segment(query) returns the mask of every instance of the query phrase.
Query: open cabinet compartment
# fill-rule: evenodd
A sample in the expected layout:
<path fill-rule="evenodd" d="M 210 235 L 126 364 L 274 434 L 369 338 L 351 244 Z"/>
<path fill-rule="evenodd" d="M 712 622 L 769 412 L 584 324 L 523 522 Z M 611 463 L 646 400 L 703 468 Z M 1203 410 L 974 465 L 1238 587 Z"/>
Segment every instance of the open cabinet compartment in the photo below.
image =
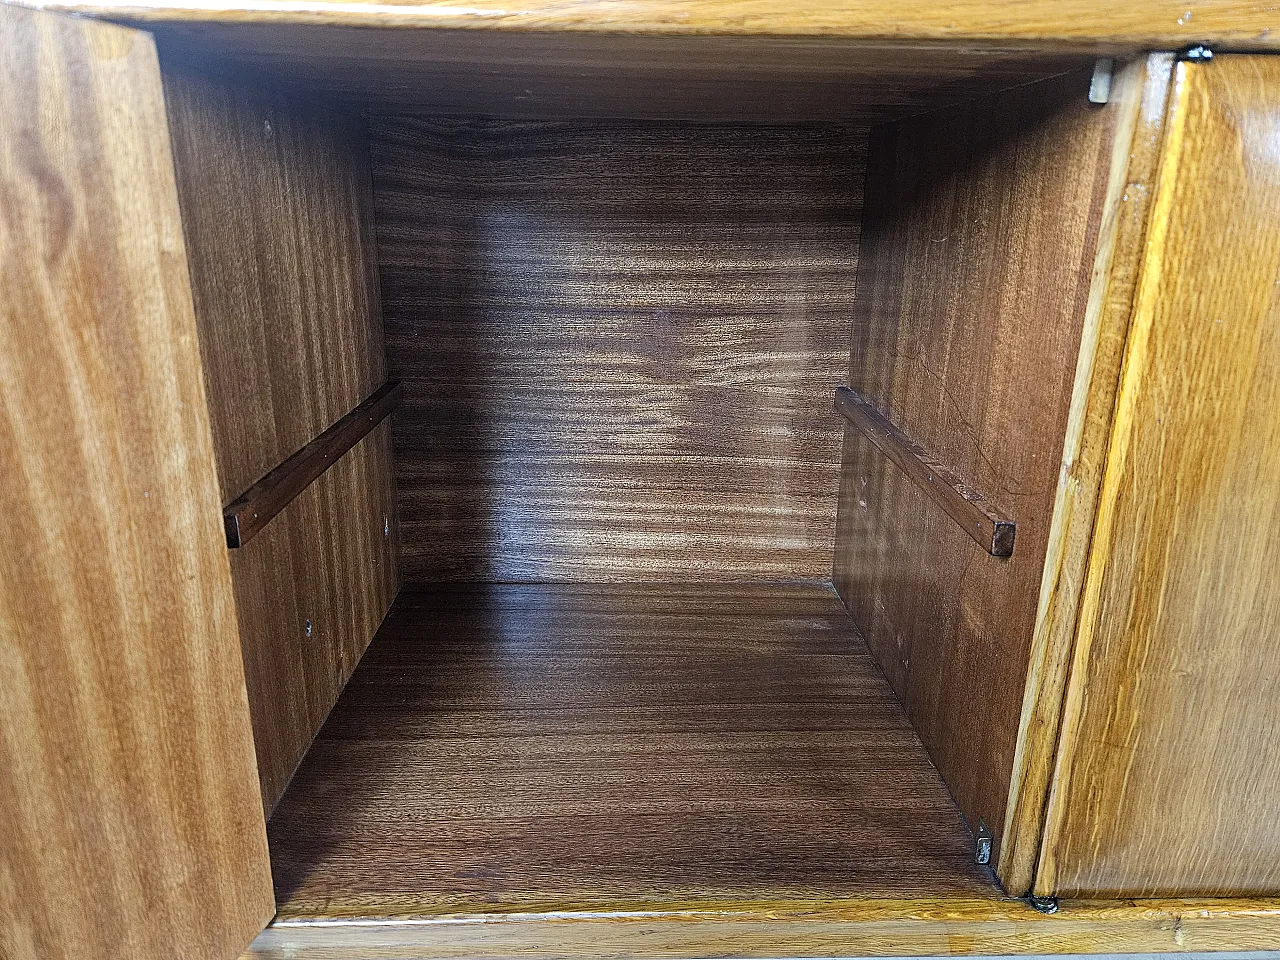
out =
<path fill-rule="evenodd" d="M 0 483 L 10 547 L 1 553 L 0 954 L 26 957 L 206 957 L 321 958 L 526 956 L 745 957 L 1260 949 L 1280 938 L 1280 838 L 1275 828 L 1275 645 L 1280 403 L 1280 182 L 1275 161 L 1280 67 L 1275 46 L 1268 10 L 1199 11 L 1153 33 L 1156 11 L 1096 11 L 1032 26 L 1044 6 L 895 9 L 888 42 L 859 7 L 681 9 L 538 4 L 515 11 L 335 4 L 128 8 L 157 32 L 0 3 L 0 193 L 4 194 Z M 1139 56 L 1146 43 L 1176 48 L 1202 29 L 1228 46 Z M 67 1 L 78 13 L 122 17 L 124 8 Z"/>
<path fill-rule="evenodd" d="M 353 98 L 336 106 L 267 74 L 251 82 L 191 66 L 189 37 L 159 37 L 223 499 L 228 502 L 391 380 L 401 383 L 402 403 L 238 550 L 232 564 L 280 918 L 291 920 L 863 900 L 1003 899 L 995 879 L 1047 541 L 1114 150 L 1132 131 L 1133 91 L 1106 106 L 1088 103 L 1091 65 L 1048 60 L 934 85 L 890 60 L 887 104 L 860 88 L 842 115 L 801 121 L 732 104 L 715 120 L 682 106 L 647 107 L 643 82 L 612 88 L 601 116 L 566 117 L 521 104 L 519 67 L 499 87 L 518 116 L 484 116 L 451 99 L 325 67 L 320 82 Z M 897 424 L 958 486 L 981 489 L 1018 523 L 1015 555 L 998 557 L 832 407 L 844 384 Z"/>

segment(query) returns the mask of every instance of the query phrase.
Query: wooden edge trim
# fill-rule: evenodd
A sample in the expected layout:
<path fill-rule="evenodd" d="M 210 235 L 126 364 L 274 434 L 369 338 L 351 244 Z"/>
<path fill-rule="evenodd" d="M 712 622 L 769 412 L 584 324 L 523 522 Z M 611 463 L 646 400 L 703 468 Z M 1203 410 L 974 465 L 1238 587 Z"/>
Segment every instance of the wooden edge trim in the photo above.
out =
<path fill-rule="evenodd" d="M 1025 954 L 1175 951 L 1258 950 L 1273 946 L 1280 931 L 1280 900 L 1064 901 L 1055 915 L 1041 914 L 1017 899 L 944 899 L 626 904 L 581 902 L 556 905 L 498 905 L 489 913 L 480 905 L 433 913 L 421 903 L 372 901 L 360 909 L 333 912 L 331 904 L 311 916 L 280 914 L 244 955 L 253 960 L 367 960 L 427 955 L 440 958 L 495 956 L 538 958 L 595 958 L 604 954 L 668 960 L 707 954 L 709 944 L 722 954 L 746 958 Z"/>
<path fill-rule="evenodd" d="M 1191 90 L 1187 80 L 1188 62 L 1174 62 L 1167 103 L 1164 135 L 1155 178 L 1140 274 L 1137 278 L 1106 457 L 1077 615 L 1075 643 L 1068 669 L 1058 737 L 1032 894 L 1058 889 L 1058 846 L 1070 805 L 1072 773 L 1079 746 L 1078 737 L 1088 691 L 1086 680 L 1101 612 L 1103 585 L 1112 560 L 1113 531 L 1118 505 L 1125 493 L 1123 476 L 1134 431 L 1134 409 L 1150 353 L 1158 297 L 1163 276 L 1164 261 L 1188 121 L 1186 105 Z"/>
<path fill-rule="evenodd" d="M 983 49 L 1122 54 L 1206 43 L 1218 52 L 1276 50 L 1280 45 L 1274 13 L 1265 3 L 1218 0 L 1197 5 L 1194 21 L 1162 0 L 1135 0 L 1122 4 L 1081 3 L 1055 4 L 1040 0 L 1001 4 L 964 0 L 946 4 L 873 0 L 857 3 L 784 4 L 746 0 L 722 0 L 718 3 L 681 4 L 665 0 L 635 0 L 621 5 L 595 2 L 568 4 L 542 0 L 514 6 L 489 0 L 471 4 L 391 0 L 351 4 L 337 0 L 17 0 L 21 5 L 52 12 L 130 22 L 143 27 L 160 23 L 196 23 L 342 26 L 365 28 L 460 30 L 502 33 L 588 33 L 617 35 L 824 38 L 885 46 L 949 45 L 970 51 Z"/>
<path fill-rule="evenodd" d="M 228 548 L 243 547 L 297 496 L 369 433 L 398 406 L 403 394 L 401 381 L 389 381 L 321 434 L 264 476 L 223 509 Z"/>
<path fill-rule="evenodd" d="M 1108 187 L 1085 320 L 1042 579 L 1006 815 L 996 869 L 1004 888 L 1014 896 L 1030 893 L 1040 853 L 1047 804 L 1059 740 L 1070 663 L 1076 640 L 1077 618 L 1089 556 L 1136 284 L 1143 258 L 1174 57 L 1166 52 L 1131 61 L 1117 70 L 1110 101 L 1119 111 Z"/>
<path fill-rule="evenodd" d="M 425 901 L 417 895 L 368 895 L 340 903 L 332 899 L 294 901 L 281 905 L 273 922 L 276 927 L 303 927 L 322 923 L 454 925 L 596 920 L 689 922 L 695 920 L 730 922 L 809 921 L 844 924 L 892 921 L 930 921 L 990 923 L 1025 923 L 1051 929 L 1066 920 L 1120 921 L 1131 919 L 1176 921 L 1191 919 L 1257 917 L 1280 923 L 1280 898 L 1252 897 L 1110 899 L 1062 899 L 1052 914 L 1031 907 L 1025 899 L 1001 895 L 993 886 L 989 895 L 925 897 L 857 897 L 822 899 L 731 899 L 701 898 L 687 900 L 582 898 L 525 902 L 473 901 L 466 898 Z"/>
<path fill-rule="evenodd" d="M 1013 553 L 1016 530 L 1015 523 L 943 467 L 922 448 L 909 439 L 861 396 L 847 386 L 836 389 L 835 410 L 851 424 L 856 427 L 926 493 L 988 553 L 996 557 L 1009 557 Z"/>
<path fill-rule="evenodd" d="M 1118 113 L 1107 186 L 1071 403 L 1037 609 L 1009 796 L 996 871 L 1007 891 L 1016 895 L 1031 892 L 1059 732 L 1076 620 L 1106 456 L 1126 334 L 1142 259 L 1174 54 L 1151 54 L 1118 67 L 1110 98 Z"/>

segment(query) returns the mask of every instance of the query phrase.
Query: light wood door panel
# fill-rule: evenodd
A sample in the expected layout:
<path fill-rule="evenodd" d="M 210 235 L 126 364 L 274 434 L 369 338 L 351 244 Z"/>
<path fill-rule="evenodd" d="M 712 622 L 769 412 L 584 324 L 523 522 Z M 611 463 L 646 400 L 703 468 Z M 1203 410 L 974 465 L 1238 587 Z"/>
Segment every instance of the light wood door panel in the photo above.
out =
<path fill-rule="evenodd" d="M 0 568 L 0 955 L 6 958 L 200 958 L 235 957 L 274 912 L 265 834 L 213 455 L 157 59 L 147 33 L 0 5 L 0 505 L 6 525 Z"/>
<path fill-rule="evenodd" d="M 1207 64 L 1179 63 L 1176 70 L 1145 258 L 1134 307 L 1082 605 L 1036 892 L 1068 896 L 1212 896 L 1280 893 L 1280 829 L 1276 820 L 1280 756 L 1280 357 L 1280 57 L 1220 56 Z"/>

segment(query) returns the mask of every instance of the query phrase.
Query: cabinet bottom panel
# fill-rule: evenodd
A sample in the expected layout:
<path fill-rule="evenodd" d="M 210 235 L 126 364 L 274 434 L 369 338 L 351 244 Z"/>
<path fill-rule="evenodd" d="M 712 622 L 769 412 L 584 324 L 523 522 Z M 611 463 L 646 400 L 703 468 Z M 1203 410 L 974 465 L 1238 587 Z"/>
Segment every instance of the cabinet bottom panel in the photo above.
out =
<path fill-rule="evenodd" d="M 826 585 L 492 585 L 402 592 L 268 825 L 281 918 L 421 916 L 567 910 L 608 912 L 700 901 L 716 902 L 989 896 L 994 885 L 976 861 L 974 839 L 834 592 Z"/>
<path fill-rule="evenodd" d="M 826 584 L 489 584 L 402 591 L 268 825 L 279 914 L 247 957 L 339 960 L 444 957 L 812 957 L 1267 949 L 1280 941 L 1280 903 L 1232 900 L 1065 903 L 1051 916 L 1004 895 L 974 859 L 975 841 L 836 596 Z"/>

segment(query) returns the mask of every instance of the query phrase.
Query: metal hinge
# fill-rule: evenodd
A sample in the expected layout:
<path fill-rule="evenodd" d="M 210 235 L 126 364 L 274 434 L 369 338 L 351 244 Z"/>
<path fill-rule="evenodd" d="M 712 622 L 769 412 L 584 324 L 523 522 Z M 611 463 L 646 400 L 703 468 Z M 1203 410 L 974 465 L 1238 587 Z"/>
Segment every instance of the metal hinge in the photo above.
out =
<path fill-rule="evenodd" d="M 984 822 L 980 821 L 978 826 L 976 839 L 975 856 L 976 863 L 980 865 L 989 865 L 991 861 L 993 838 L 991 831 L 987 828 Z"/>
<path fill-rule="evenodd" d="M 1042 897 L 1032 895 L 1027 897 L 1027 903 L 1034 909 L 1044 914 L 1053 914 L 1057 912 L 1059 908 L 1059 902 L 1057 898 L 1052 896 Z"/>
<path fill-rule="evenodd" d="M 1182 49 L 1177 55 L 1178 60 L 1194 62 L 1207 62 L 1213 59 L 1214 54 L 1211 48 L 1203 44 L 1195 44 Z"/>

